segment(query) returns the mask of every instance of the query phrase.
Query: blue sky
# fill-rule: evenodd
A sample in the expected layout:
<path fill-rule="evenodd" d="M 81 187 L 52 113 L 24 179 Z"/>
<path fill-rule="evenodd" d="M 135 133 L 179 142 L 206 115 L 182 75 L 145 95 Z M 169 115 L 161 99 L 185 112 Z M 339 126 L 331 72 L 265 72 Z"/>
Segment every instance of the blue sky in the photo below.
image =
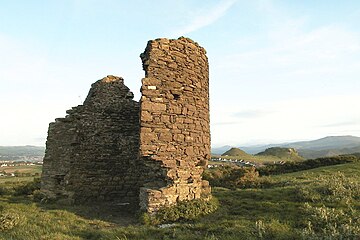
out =
<path fill-rule="evenodd" d="M 360 136 L 360 112 L 358 105 L 360 98 L 360 1 L 310 0 L 297 1 L 287 0 L 216 0 L 202 1 L 194 0 L 154 1 L 80 0 L 47 1 L 43 0 L 27 1 L 23 0 L 13 1 L 0 0 L 0 145 L 45 145 L 48 123 L 59 117 L 65 116 L 65 110 L 82 103 L 92 83 L 109 74 L 125 77 L 125 84 L 135 93 L 135 98 L 139 100 L 141 79 L 144 75 L 139 56 L 144 50 L 148 40 L 161 37 L 176 38 L 183 35 L 196 41 L 207 49 L 210 65 L 211 129 L 213 146 L 230 145 L 239 145 L 313 139 L 331 135 L 351 135 Z"/>

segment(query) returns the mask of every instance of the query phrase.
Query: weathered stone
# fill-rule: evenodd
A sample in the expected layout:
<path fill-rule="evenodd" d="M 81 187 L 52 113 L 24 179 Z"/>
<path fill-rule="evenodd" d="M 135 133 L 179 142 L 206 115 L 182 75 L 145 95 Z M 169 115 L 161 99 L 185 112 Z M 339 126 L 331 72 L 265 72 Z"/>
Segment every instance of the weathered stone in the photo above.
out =
<path fill-rule="evenodd" d="M 133 207 L 137 206 L 140 184 L 142 183 L 131 180 L 131 176 L 137 175 L 134 170 L 137 165 L 137 154 L 139 147 L 139 103 L 128 98 L 130 91 L 124 84 L 123 78 L 108 76 L 93 84 L 83 105 L 78 106 L 67 112 L 66 121 L 57 121 L 49 125 L 48 135 L 42 175 L 42 190 L 53 193 L 59 200 L 80 203 L 102 202 L 106 201 L 116 204 L 126 198 L 132 202 Z M 116 190 L 119 185 L 124 186 L 121 191 Z"/>
<path fill-rule="evenodd" d="M 153 132 L 160 132 L 160 137 L 153 144 L 169 146 L 166 152 L 159 148 L 152 153 L 152 158 L 160 159 L 165 167 L 171 166 L 171 168 L 165 171 L 163 176 L 157 176 L 168 182 L 166 187 L 162 187 L 163 195 L 158 201 L 158 203 L 164 203 L 162 199 L 168 199 L 164 205 L 174 202 L 169 199 L 178 199 L 175 201 L 189 200 L 202 197 L 207 198 L 210 196 L 210 187 L 202 184 L 201 174 L 206 166 L 210 156 L 210 138 L 209 119 L 208 64 L 204 49 L 190 39 L 184 38 L 180 38 L 177 40 L 170 40 L 166 41 L 160 40 L 149 41 L 144 53 L 141 56 L 146 76 L 143 81 L 143 88 L 149 86 L 151 81 L 158 80 L 156 85 L 161 95 L 163 102 L 167 106 L 165 111 L 158 112 L 149 110 L 149 114 L 153 115 L 152 126 Z M 142 109 L 152 109 L 151 105 L 161 96 L 142 91 L 143 97 L 140 104 Z M 154 47 L 164 49 L 171 49 L 160 57 L 152 50 Z M 158 125 L 153 114 L 161 115 L 160 119 L 166 125 Z M 194 168 L 197 162 L 201 162 L 200 172 L 187 170 Z M 141 124 L 140 135 L 146 134 L 146 129 Z M 151 210 L 156 210 L 156 206 L 160 208 L 163 204 L 156 205 L 151 205 Z M 169 193 L 164 189 L 175 188 L 176 192 Z M 142 209 L 149 211 L 150 207 L 146 207 L 146 204 L 141 204 Z M 140 203 L 149 202 L 147 199 L 140 199 Z M 163 64 L 159 67 L 159 61 L 167 62 L 169 64 Z M 171 134 L 162 131 L 164 128 L 170 130 Z M 175 167 L 168 161 L 174 159 Z M 176 152 L 170 151 L 170 149 L 176 150 Z M 153 197 L 151 201 L 157 201 Z M 142 144 L 139 149 L 143 149 Z M 177 183 L 182 183 L 182 185 L 177 185 Z M 172 72 L 171 76 L 167 73 Z M 143 121 L 142 116 L 140 121 Z M 199 73 L 197 69 L 201 70 Z"/>
<path fill-rule="evenodd" d="M 147 111 L 142 111 L 141 113 L 141 117 L 143 121 L 147 122 L 151 122 L 153 119 L 152 115 Z"/>
<path fill-rule="evenodd" d="M 208 182 L 201 179 L 201 175 L 207 165 L 210 155 L 209 100 L 208 63 L 205 50 L 192 40 L 182 37 L 178 39 L 158 39 L 148 42 L 145 52 L 141 56 L 146 77 L 142 79 L 141 96 L 140 103 L 132 100 L 133 95 L 125 85 L 122 78 L 110 75 L 94 83 L 91 88 L 84 104 L 68 110 L 66 118 L 59 118 L 49 125 L 43 169 L 41 189 L 62 202 L 81 204 L 85 203 L 109 204 L 115 207 L 126 205 L 135 210 L 139 208 L 148 212 L 153 212 L 164 206 L 175 204 L 179 201 L 210 197 L 211 190 Z"/>

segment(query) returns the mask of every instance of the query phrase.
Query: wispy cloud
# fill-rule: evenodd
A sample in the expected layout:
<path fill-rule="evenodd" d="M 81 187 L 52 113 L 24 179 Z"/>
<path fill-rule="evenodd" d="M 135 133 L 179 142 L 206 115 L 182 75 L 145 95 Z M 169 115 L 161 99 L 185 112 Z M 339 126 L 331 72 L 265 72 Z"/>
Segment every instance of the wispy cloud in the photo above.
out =
<path fill-rule="evenodd" d="M 333 128 L 342 127 L 353 126 L 358 125 L 360 124 L 360 120 L 358 121 L 350 121 L 342 122 L 338 122 L 322 125 L 319 127 L 328 128 Z"/>
<path fill-rule="evenodd" d="M 270 111 L 260 110 L 245 110 L 233 114 L 234 117 L 239 118 L 254 118 L 263 117 L 268 114 L 270 113 Z"/>
<path fill-rule="evenodd" d="M 235 4 L 237 0 L 222 0 L 216 5 L 215 6 L 199 15 L 195 16 L 194 17 L 189 24 L 186 25 L 181 28 L 174 31 L 173 34 L 178 36 L 187 34 L 195 31 L 212 24 L 225 15 L 226 12 Z"/>
<path fill-rule="evenodd" d="M 228 125 L 235 125 L 240 123 L 238 122 L 234 122 L 236 121 L 232 122 L 216 122 L 211 124 L 215 126 Z"/>
<path fill-rule="evenodd" d="M 264 72 L 288 73 L 296 77 L 299 73 L 308 74 L 312 77 L 314 73 L 338 72 L 342 73 L 356 70 L 357 66 L 353 66 L 353 62 L 360 62 L 359 54 L 360 50 L 360 43 L 359 45 L 360 36 L 356 33 L 347 31 L 337 26 L 327 26 L 308 32 L 303 32 L 292 35 L 285 36 L 274 32 L 268 34 L 273 36 L 269 39 L 270 47 L 259 49 L 252 51 L 247 51 L 227 56 L 225 59 L 221 59 L 221 62 L 214 64 L 222 69 L 222 71 L 226 70 L 235 71 L 242 75 L 250 73 L 259 75 L 259 69 L 263 69 Z"/>

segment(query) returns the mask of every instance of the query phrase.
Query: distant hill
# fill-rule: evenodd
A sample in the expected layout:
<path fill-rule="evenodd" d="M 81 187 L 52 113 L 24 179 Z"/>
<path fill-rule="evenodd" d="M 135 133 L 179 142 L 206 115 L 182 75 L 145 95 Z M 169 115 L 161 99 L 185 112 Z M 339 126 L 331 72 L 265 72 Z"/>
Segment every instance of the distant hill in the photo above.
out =
<path fill-rule="evenodd" d="M 241 146 L 240 148 L 246 152 L 250 154 L 255 154 L 264 151 L 269 148 L 276 147 L 294 148 L 298 151 L 300 155 L 307 159 L 314 158 L 332 156 L 343 154 L 348 154 L 352 153 L 359 152 L 360 146 L 360 137 L 352 136 L 330 136 L 319 139 L 310 141 L 302 141 L 290 143 L 276 144 L 261 145 L 249 146 Z"/>
<path fill-rule="evenodd" d="M 211 153 L 216 155 L 220 155 L 227 151 L 228 150 L 232 148 L 232 146 L 226 145 L 225 146 L 213 148 L 212 146 L 211 151 Z"/>
<path fill-rule="evenodd" d="M 231 149 L 223 153 L 222 156 L 229 156 L 244 157 L 249 157 L 250 155 L 238 148 L 231 148 Z"/>
<path fill-rule="evenodd" d="M 299 150 L 302 149 L 315 150 L 336 149 L 350 148 L 359 147 L 360 145 L 360 137 L 350 136 L 329 136 L 317 140 L 309 141 L 304 141 L 285 144 L 281 145 L 284 147 L 290 147 L 295 148 Z"/>
<path fill-rule="evenodd" d="M 45 147 L 33 146 L 0 146 L 0 160 L 23 160 L 29 158 L 37 157 L 40 158 L 44 156 L 45 152 Z"/>
<path fill-rule="evenodd" d="M 307 149 L 300 149 L 299 151 L 300 155 L 307 159 L 313 158 L 328 157 L 334 156 L 347 154 L 360 153 L 360 146 L 358 146 L 356 147 L 349 148 L 335 149 L 315 150 Z"/>
<path fill-rule="evenodd" d="M 256 156 L 263 156 L 261 157 L 268 156 L 277 157 L 286 160 L 297 161 L 304 160 L 304 158 L 300 156 L 296 150 L 297 149 L 291 148 L 273 147 L 267 149 L 266 150 L 255 155 Z"/>
<path fill-rule="evenodd" d="M 275 147 L 279 147 L 282 145 L 280 144 L 268 144 L 266 145 L 262 145 L 246 146 L 240 146 L 239 148 L 243 149 L 246 152 L 250 154 L 256 154 L 264 151 L 269 148 Z"/>

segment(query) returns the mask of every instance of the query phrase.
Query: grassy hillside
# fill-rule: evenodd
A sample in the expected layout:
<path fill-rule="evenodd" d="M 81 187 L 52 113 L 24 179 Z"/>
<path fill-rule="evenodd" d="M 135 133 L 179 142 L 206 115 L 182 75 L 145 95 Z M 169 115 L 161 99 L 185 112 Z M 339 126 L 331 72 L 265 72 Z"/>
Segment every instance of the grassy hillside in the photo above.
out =
<path fill-rule="evenodd" d="M 204 217 L 188 222 L 178 222 L 172 225 L 154 226 L 141 225 L 135 217 L 96 207 L 88 208 L 84 206 L 74 207 L 36 203 L 32 201 L 30 196 L 15 196 L 12 185 L 2 186 L 2 191 L 0 205 L 0 239 L 139 239 L 276 239 L 360 239 L 360 162 L 349 163 L 266 177 L 259 177 L 254 171 L 249 170 L 237 180 L 241 183 L 249 182 L 257 184 L 234 188 L 213 187 L 213 194 L 220 204 L 217 211 Z M 4 225 L 3 219 L 14 224 Z"/>
<path fill-rule="evenodd" d="M 304 159 L 300 156 L 299 156 L 296 150 L 291 148 L 287 148 L 273 147 L 274 148 L 270 148 L 263 152 L 255 155 L 248 154 L 244 151 L 238 148 L 232 148 L 227 151 L 220 156 L 218 155 L 212 155 L 215 157 L 221 157 L 227 159 L 237 159 L 247 161 L 258 164 L 271 163 L 285 161 L 299 161 Z"/>
<path fill-rule="evenodd" d="M 273 148 L 269 148 L 264 151 L 257 154 L 255 155 L 257 156 L 261 156 L 265 157 L 268 156 L 277 157 L 284 160 L 289 161 L 297 161 L 304 160 L 303 157 L 299 156 L 298 152 L 293 148 L 271 147 Z"/>
<path fill-rule="evenodd" d="M 250 155 L 238 148 L 232 148 L 222 154 L 222 156 L 232 156 L 242 158 L 242 157 L 247 158 L 251 156 L 252 155 Z"/>

